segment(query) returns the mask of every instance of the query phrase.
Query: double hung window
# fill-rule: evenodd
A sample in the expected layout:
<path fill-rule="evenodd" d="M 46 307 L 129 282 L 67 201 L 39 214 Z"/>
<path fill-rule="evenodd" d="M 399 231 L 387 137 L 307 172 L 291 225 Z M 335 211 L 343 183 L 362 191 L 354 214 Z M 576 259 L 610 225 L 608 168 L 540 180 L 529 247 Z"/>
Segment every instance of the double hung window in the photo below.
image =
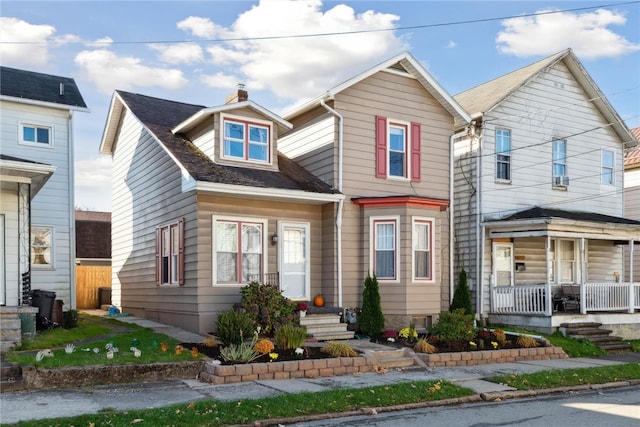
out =
<path fill-rule="evenodd" d="M 566 150 L 566 140 L 554 140 L 553 143 L 553 177 L 564 177 L 567 175 Z"/>
<path fill-rule="evenodd" d="M 258 222 L 217 219 L 215 223 L 215 231 L 216 250 L 215 254 L 216 268 L 216 282 L 223 284 L 238 284 L 250 282 L 249 278 L 256 276 L 261 277 L 263 272 L 263 263 L 264 243 L 263 235 L 265 227 L 265 222 Z"/>
<path fill-rule="evenodd" d="M 158 227 L 157 231 L 156 246 L 156 271 L 157 281 L 159 285 L 176 285 L 184 283 L 184 245 L 183 220 Z"/>
<path fill-rule="evenodd" d="M 433 220 L 424 218 L 414 218 L 413 223 L 413 279 L 418 280 L 425 281 L 433 279 L 433 243 L 432 236 Z"/>
<path fill-rule="evenodd" d="M 614 173 L 615 169 L 614 162 L 614 152 L 611 150 L 602 150 L 602 161 L 601 184 L 612 185 L 614 184 Z"/>
<path fill-rule="evenodd" d="M 381 280 L 396 280 L 398 277 L 397 270 L 398 266 L 397 231 L 398 219 L 394 218 L 371 218 L 372 222 L 372 269 L 375 273 L 376 277 Z"/>
<path fill-rule="evenodd" d="M 414 181 L 420 181 L 421 173 L 421 124 L 416 122 L 406 122 L 399 120 L 392 120 L 382 116 L 376 116 L 376 178 L 396 178 Z"/>
<path fill-rule="evenodd" d="M 510 131 L 506 129 L 496 129 L 496 179 L 506 181 L 511 180 L 511 138 Z"/>
<path fill-rule="evenodd" d="M 44 226 L 33 226 L 31 229 L 31 265 L 36 268 L 49 268 L 53 267 L 53 237 L 54 233 L 52 227 Z"/>

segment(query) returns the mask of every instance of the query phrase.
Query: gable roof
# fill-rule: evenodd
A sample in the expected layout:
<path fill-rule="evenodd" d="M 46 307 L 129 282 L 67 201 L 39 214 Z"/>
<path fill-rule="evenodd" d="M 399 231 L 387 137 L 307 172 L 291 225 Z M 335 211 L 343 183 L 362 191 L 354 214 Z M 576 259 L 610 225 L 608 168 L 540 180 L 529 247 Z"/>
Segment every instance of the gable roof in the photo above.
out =
<path fill-rule="evenodd" d="M 401 73 L 409 77 L 416 78 L 429 93 L 453 116 L 456 123 L 461 122 L 465 124 L 469 123 L 471 119 L 468 114 L 451 95 L 447 93 L 441 85 L 435 80 L 412 54 L 408 52 L 404 52 L 389 59 L 361 73 L 338 85 L 328 90 L 323 94 L 311 100 L 289 112 L 283 116 L 287 119 L 296 116 L 309 110 L 318 105 L 321 101 L 334 98 L 339 93 L 380 71 L 388 71 L 396 73 Z"/>
<path fill-rule="evenodd" d="M 72 78 L 58 76 L 11 68 L 2 66 L 0 69 L 0 94 L 3 99 L 15 101 L 49 106 L 55 108 L 61 108 L 80 111 L 89 111 L 75 82 Z"/>
<path fill-rule="evenodd" d="M 624 165 L 625 169 L 631 169 L 640 168 L 640 146 L 635 146 L 637 147 L 630 148 L 625 151 Z M 640 145 L 640 127 L 637 127 L 630 130 L 632 134 L 636 140 Z"/>
<path fill-rule="evenodd" d="M 612 127 L 625 145 L 631 144 L 635 145 L 635 141 L 621 118 L 592 79 L 570 48 L 560 52 L 465 91 L 454 96 L 455 100 L 469 112 L 473 118 L 483 115 L 492 110 L 521 88 L 537 77 L 543 72 L 562 61 L 583 89 L 594 106 Z"/>
<path fill-rule="evenodd" d="M 126 107 L 149 131 L 179 166 L 183 169 L 197 182 L 196 186 L 211 189 L 211 184 L 220 184 L 232 187 L 234 194 L 251 194 L 251 188 L 256 188 L 298 191 L 301 197 L 314 198 L 309 193 L 316 194 L 320 202 L 340 196 L 338 192 L 287 157 L 278 153 L 278 171 L 254 168 L 224 165 L 215 163 L 187 138 L 183 134 L 171 132 L 174 128 L 206 107 L 167 100 L 117 90 L 114 95 L 101 146 L 101 153 L 112 155 L 120 116 Z M 336 196 L 322 198 L 320 194 Z M 287 197 L 286 193 L 281 196 Z"/>

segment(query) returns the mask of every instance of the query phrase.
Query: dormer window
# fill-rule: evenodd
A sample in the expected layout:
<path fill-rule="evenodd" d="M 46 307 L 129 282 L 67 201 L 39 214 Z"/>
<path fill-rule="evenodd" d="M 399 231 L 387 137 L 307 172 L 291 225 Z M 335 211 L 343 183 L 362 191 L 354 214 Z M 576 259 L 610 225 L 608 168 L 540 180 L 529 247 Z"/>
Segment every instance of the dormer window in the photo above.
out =
<path fill-rule="evenodd" d="M 226 159 L 266 163 L 270 162 L 271 125 L 267 122 L 255 120 L 248 121 L 233 117 L 222 115 L 222 121 L 223 125 L 222 146 L 222 157 Z"/>

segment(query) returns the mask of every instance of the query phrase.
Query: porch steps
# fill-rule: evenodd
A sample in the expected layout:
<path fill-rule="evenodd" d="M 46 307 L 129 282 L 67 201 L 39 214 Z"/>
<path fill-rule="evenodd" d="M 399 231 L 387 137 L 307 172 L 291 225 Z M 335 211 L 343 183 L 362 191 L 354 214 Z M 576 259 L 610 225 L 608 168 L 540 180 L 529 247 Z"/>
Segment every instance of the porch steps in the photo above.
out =
<path fill-rule="evenodd" d="M 22 338 L 22 333 L 21 320 L 18 313 L 1 311 L 0 314 L 0 352 L 4 352 L 9 350 L 16 346 L 21 344 Z"/>
<path fill-rule="evenodd" d="M 413 367 L 415 364 L 415 359 L 409 354 L 407 354 L 407 349 L 393 349 L 395 350 L 375 351 L 374 354 L 378 361 L 379 368 L 387 369 L 398 368 L 404 368 Z"/>
<path fill-rule="evenodd" d="M 587 322 L 583 323 L 564 323 L 559 326 L 563 329 L 566 336 L 578 339 L 584 339 L 588 340 L 605 351 L 609 353 L 629 351 L 632 350 L 630 344 L 623 341 L 621 337 L 609 335 L 613 332 L 610 330 L 601 328 L 602 324 L 594 322 Z"/>
<path fill-rule="evenodd" d="M 306 327 L 308 335 L 319 341 L 338 340 L 346 340 L 354 338 L 354 331 L 347 331 L 347 324 L 341 322 L 341 316 L 337 313 L 309 313 L 304 317 L 300 317 L 300 325 Z"/>

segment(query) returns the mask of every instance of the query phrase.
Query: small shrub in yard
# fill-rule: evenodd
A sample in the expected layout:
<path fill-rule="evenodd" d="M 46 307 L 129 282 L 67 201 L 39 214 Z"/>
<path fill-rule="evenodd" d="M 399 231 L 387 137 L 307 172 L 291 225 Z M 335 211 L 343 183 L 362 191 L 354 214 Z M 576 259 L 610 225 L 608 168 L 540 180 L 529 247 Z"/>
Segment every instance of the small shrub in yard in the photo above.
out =
<path fill-rule="evenodd" d="M 419 353 L 425 353 L 429 354 L 434 353 L 437 351 L 436 347 L 431 344 L 424 338 L 419 338 L 415 344 L 413 348 L 413 350 Z"/>
<path fill-rule="evenodd" d="M 495 335 L 496 340 L 501 347 L 505 345 L 506 341 L 506 335 L 504 331 L 504 330 L 499 329 L 495 329 L 493 332 L 494 337 Z"/>
<path fill-rule="evenodd" d="M 473 325 L 473 315 L 465 314 L 464 309 L 458 309 L 451 312 L 442 312 L 440 315 L 439 321 L 430 328 L 430 334 L 436 336 L 441 340 L 462 340 L 467 341 L 472 340 L 475 336 L 475 329 Z"/>
<path fill-rule="evenodd" d="M 473 311 L 470 291 L 467 284 L 467 276 L 466 272 L 463 267 L 460 273 L 459 278 L 449 310 L 451 313 L 459 309 L 463 309 L 465 314 L 469 315 L 473 315 Z"/>
<path fill-rule="evenodd" d="M 333 341 L 328 343 L 323 347 L 322 347 L 321 351 L 330 355 L 333 357 L 355 357 L 359 354 L 347 344 L 342 342 Z"/>
<path fill-rule="evenodd" d="M 260 327 L 261 333 L 272 335 L 277 328 L 294 320 L 295 305 L 290 300 L 283 296 L 280 289 L 277 285 L 261 284 L 257 282 L 252 282 L 241 290 L 241 298 L 240 308 L 245 310 L 252 319 L 256 327 Z"/>
<path fill-rule="evenodd" d="M 244 337 L 250 337 L 254 331 L 254 322 L 251 316 L 241 310 L 235 310 L 233 309 L 220 314 L 217 319 L 217 328 L 216 335 L 224 345 L 230 345 L 243 343 Z"/>
<path fill-rule="evenodd" d="M 518 345 L 524 348 L 530 348 L 537 347 L 538 343 L 536 339 L 530 336 L 524 335 L 520 335 L 517 339 L 517 341 L 516 341 Z"/>
<path fill-rule="evenodd" d="M 292 323 L 284 325 L 275 330 L 274 339 L 278 348 L 285 349 L 295 349 L 303 346 L 307 336 L 307 332 L 305 327 L 296 325 Z"/>
<path fill-rule="evenodd" d="M 262 354 L 267 354 L 273 351 L 275 347 L 273 343 L 268 339 L 261 339 L 254 345 L 253 349 L 258 352 Z"/>
<path fill-rule="evenodd" d="M 363 333 L 371 336 L 375 336 L 380 334 L 384 327 L 384 316 L 382 312 L 378 281 L 375 275 L 368 275 L 364 283 L 362 309 L 359 318 L 359 325 L 360 329 Z"/>
<path fill-rule="evenodd" d="M 220 354 L 224 361 L 231 363 L 238 363 L 243 364 L 250 363 L 260 357 L 261 353 L 255 350 L 254 347 L 257 342 L 257 333 L 249 343 L 241 339 L 241 342 L 237 344 L 231 344 L 220 349 Z"/>

